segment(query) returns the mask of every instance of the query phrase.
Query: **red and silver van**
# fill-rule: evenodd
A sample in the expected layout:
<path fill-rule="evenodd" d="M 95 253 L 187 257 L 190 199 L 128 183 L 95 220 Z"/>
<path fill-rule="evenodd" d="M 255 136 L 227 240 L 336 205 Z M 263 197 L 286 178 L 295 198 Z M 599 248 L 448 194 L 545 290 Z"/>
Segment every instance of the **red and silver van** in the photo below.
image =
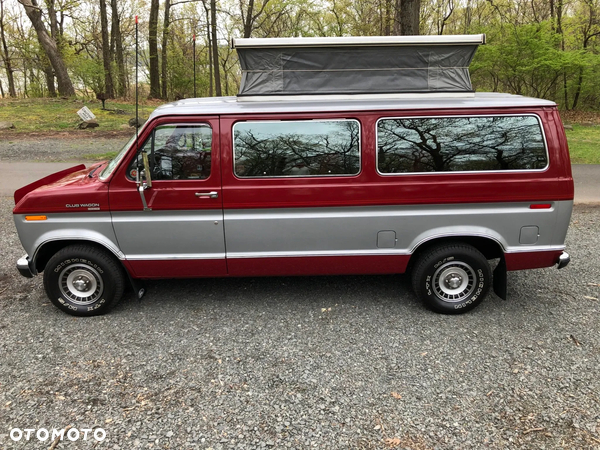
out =
<path fill-rule="evenodd" d="M 497 294 L 506 298 L 506 271 L 568 265 L 569 259 L 564 243 L 572 209 L 574 191 L 566 137 L 554 102 L 505 94 L 440 92 L 396 94 L 315 94 L 188 99 L 159 107 L 112 161 L 85 167 L 81 165 L 49 176 L 15 191 L 14 221 L 27 254 L 16 263 L 20 272 L 29 277 L 43 272 L 45 289 L 53 304 L 74 315 L 104 314 L 119 300 L 127 283 L 142 292 L 140 280 L 157 278 L 410 273 L 415 292 L 429 308 L 442 313 L 463 313 L 481 302 L 492 285 Z"/>

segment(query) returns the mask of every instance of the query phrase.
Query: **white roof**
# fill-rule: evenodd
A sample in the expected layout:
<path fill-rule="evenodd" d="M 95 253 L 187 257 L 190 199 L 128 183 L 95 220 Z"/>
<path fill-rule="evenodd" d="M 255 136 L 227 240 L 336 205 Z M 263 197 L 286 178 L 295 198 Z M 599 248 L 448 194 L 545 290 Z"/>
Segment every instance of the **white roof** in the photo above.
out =
<path fill-rule="evenodd" d="M 262 48 L 285 47 L 311 47 L 366 46 L 398 46 L 421 45 L 472 45 L 485 44 L 485 34 L 477 34 L 475 35 L 429 35 L 407 36 L 335 37 L 291 38 L 236 38 L 232 39 L 232 48 Z"/>
<path fill-rule="evenodd" d="M 416 94 L 393 98 L 384 95 L 364 96 L 356 96 L 348 95 L 343 98 L 325 95 L 305 96 L 298 98 L 292 96 L 280 97 L 271 100 L 267 97 L 261 97 L 259 101 L 242 101 L 237 97 L 219 97 L 186 99 L 160 106 L 150 115 L 150 119 L 161 116 L 170 115 L 235 115 L 255 113 L 296 113 L 359 112 L 376 110 L 380 111 L 460 109 L 537 107 L 551 107 L 556 106 L 555 102 L 540 99 L 500 93 L 478 93 L 459 97 L 443 94 Z"/>

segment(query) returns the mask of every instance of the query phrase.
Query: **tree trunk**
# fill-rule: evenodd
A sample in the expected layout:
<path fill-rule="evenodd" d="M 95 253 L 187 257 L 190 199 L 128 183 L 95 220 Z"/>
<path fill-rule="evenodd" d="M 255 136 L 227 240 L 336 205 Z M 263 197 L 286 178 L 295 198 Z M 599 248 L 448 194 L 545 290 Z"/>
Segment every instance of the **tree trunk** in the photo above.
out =
<path fill-rule="evenodd" d="M 556 32 L 559 34 L 563 35 L 562 24 L 563 3 L 563 0 L 558 0 L 556 6 Z"/>
<path fill-rule="evenodd" d="M 242 0 L 240 0 L 240 11 L 242 19 L 243 25 L 243 38 L 249 38 L 254 30 L 256 21 L 263 13 L 266 7 L 270 0 L 262 0 L 262 3 L 258 12 L 255 12 L 255 0 L 249 0 L 248 7 L 245 15 L 244 12 L 244 5 Z M 211 4 L 213 3 L 211 0 Z"/>
<path fill-rule="evenodd" d="M 24 7 L 27 15 L 31 21 L 41 45 L 49 59 L 58 81 L 58 88 L 60 95 L 68 97 L 75 96 L 75 91 L 69 76 L 66 66 L 58 49 L 56 42 L 48 33 L 42 19 L 42 14 L 37 4 L 33 3 L 34 0 L 18 0 Z"/>
<path fill-rule="evenodd" d="M 14 81 L 14 72 L 12 68 L 12 63 L 10 55 L 6 41 L 4 27 L 4 15 L 3 0 L 0 0 L 0 38 L 2 43 L 3 57 L 4 64 L 5 66 L 8 84 L 9 96 L 16 97 L 16 91 Z"/>
<path fill-rule="evenodd" d="M 101 31 L 102 39 L 102 49 L 104 73 L 104 93 L 105 98 L 114 98 L 114 91 L 111 66 L 111 62 L 110 45 L 108 27 L 108 22 L 106 4 L 106 0 L 100 0 Z"/>
<path fill-rule="evenodd" d="M 563 0 L 558 0 L 556 6 L 556 25 L 557 23 L 556 31 L 561 37 L 560 49 L 564 52 L 565 48 L 565 40 L 562 25 Z M 565 109 L 569 110 L 568 96 L 568 92 L 567 77 L 566 72 L 563 72 L 563 85 L 564 101 L 564 105 Z"/>
<path fill-rule="evenodd" d="M 203 0 L 203 5 L 205 10 L 206 16 L 206 24 L 207 39 L 209 59 L 209 95 L 211 98 L 214 94 L 213 87 L 213 71 L 212 52 L 210 20 L 210 12 L 205 0 Z"/>
<path fill-rule="evenodd" d="M 212 39 L 213 61 L 215 84 L 215 88 L 216 96 L 219 97 L 222 95 L 221 86 L 220 75 L 218 51 L 217 31 L 216 8 L 216 0 L 211 0 L 211 23 Z"/>
<path fill-rule="evenodd" d="M 574 97 L 572 108 L 574 110 L 577 108 L 582 86 L 583 76 L 583 68 L 580 68 L 579 71 L 578 81 L 576 91 Z"/>
<path fill-rule="evenodd" d="M 388 36 L 392 36 L 392 31 L 393 19 L 392 17 L 394 9 L 394 4 L 393 0 L 385 0 L 384 2 L 385 8 L 383 30 L 383 35 Z"/>
<path fill-rule="evenodd" d="M 471 0 L 467 0 L 465 10 L 464 29 L 463 34 L 469 34 L 470 29 L 471 27 L 472 13 L 472 9 Z"/>
<path fill-rule="evenodd" d="M 54 73 L 52 68 L 50 64 L 45 64 L 44 68 L 44 72 L 47 86 L 48 88 L 48 96 L 51 97 L 57 97 L 57 94 L 54 82 Z"/>
<path fill-rule="evenodd" d="M 118 82 L 116 91 L 119 98 L 125 97 L 127 89 L 127 76 L 125 68 L 123 46 L 117 0 L 111 0 L 112 20 L 112 24 L 111 33 L 114 38 L 114 42 L 117 71 L 117 80 Z"/>
<path fill-rule="evenodd" d="M 48 14 L 50 26 L 50 33 L 52 38 L 56 41 L 58 46 L 59 30 L 58 23 L 56 15 L 55 0 L 46 0 L 46 4 L 48 9 Z M 34 6 L 36 3 L 34 1 Z"/>
<path fill-rule="evenodd" d="M 149 61 L 150 65 L 149 69 L 150 81 L 150 98 L 160 98 L 160 90 L 159 69 L 157 37 L 158 31 L 159 0 L 151 0 L 149 23 Z"/>
<path fill-rule="evenodd" d="M 399 35 L 419 35 L 420 7 L 420 0 L 399 0 L 399 11 L 397 8 L 397 21 L 399 25 Z"/>
<path fill-rule="evenodd" d="M 161 57 L 161 76 L 162 98 L 166 100 L 168 96 L 167 95 L 167 56 L 168 52 L 167 48 L 168 44 L 169 30 L 170 16 L 171 0 L 166 0 L 165 3 L 164 13 L 163 32 L 162 38 Z"/>
<path fill-rule="evenodd" d="M 24 97 L 27 98 L 29 97 L 28 86 L 27 72 L 26 68 L 24 68 L 23 73 L 24 95 Z"/>
<path fill-rule="evenodd" d="M 250 38 L 252 30 L 252 20 L 254 5 L 254 0 L 249 0 L 248 8 L 246 16 L 244 18 L 244 11 L 242 2 L 240 2 L 240 7 L 243 21 L 244 25 L 244 29 L 243 38 Z"/>

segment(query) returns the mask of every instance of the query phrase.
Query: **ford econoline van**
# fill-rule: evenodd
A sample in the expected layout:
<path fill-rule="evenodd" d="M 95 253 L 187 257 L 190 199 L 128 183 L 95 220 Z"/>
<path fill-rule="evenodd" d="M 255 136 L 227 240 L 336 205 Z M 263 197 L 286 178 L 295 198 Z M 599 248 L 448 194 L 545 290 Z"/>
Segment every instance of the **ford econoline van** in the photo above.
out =
<path fill-rule="evenodd" d="M 310 93 L 310 81 L 290 83 L 293 89 L 303 85 L 306 92 L 285 92 L 287 72 L 268 75 L 269 93 L 251 91 L 265 86 L 244 72 L 246 96 L 184 100 L 158 107 L 140 130 L 111 161 L 66 169 L 15 191 L 14 221 L 27 254 L 16 263 L 23 276 L 43 273 L 45 289 L 52 303 L 67 313 L 84 316 L 105 313 L 120 299 L 126 284 L 143 293 L 141 280 L 184 277 L 225 277 L 410 273 L 415 293 L 430 309 L 443 313 L 464 313 L 480 303 L 492 287 L 499 296 L 506 297 L 506 271 L 568 265 L 565 238 L 572 211 L 574 190 L 566 138 L 556 105 L 549 101 L 506 94 L 441 91 L 389 93 L 344 93 L 347 84 L 332 83 L 343 91 Z M 303 40 L 304 46 L 287 45 L 286 51 L 329 48 L 327 61 L 336 60 L 330 40 L 312 47 Z M 386 53 L 393 44 L 377 42 L 374 48 Z M 442 69 L 430 76 L 438 83 Z M 236 42 L 241 48 L 253 40 Z M 284 51 L 278 46 L 279 62 Z M 406 52 L 407 45 L 395 45 Z"/>

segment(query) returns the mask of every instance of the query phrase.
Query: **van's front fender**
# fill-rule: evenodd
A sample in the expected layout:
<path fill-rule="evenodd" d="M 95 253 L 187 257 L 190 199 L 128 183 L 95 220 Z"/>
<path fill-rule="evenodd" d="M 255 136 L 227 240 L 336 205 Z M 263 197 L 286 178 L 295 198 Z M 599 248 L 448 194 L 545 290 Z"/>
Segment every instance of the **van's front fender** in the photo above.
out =
<path fill-rule="evenodd" d="M 17 214 L 13 216 L 20 239 L 31 263 L 30 267 L 36 268 L 36 260 L 42 248 L 47 245 L 54 242 L 61 242 L 86 241 L 95 243 L 107 249 L 119 259 L 124 259 L 124 255 L 120 250 L 112 225 L 111 214 L 103 213 L 77 213 L 49 214 L 45 220 L 33 221 L 28 221 L 25 215 Z"/>

